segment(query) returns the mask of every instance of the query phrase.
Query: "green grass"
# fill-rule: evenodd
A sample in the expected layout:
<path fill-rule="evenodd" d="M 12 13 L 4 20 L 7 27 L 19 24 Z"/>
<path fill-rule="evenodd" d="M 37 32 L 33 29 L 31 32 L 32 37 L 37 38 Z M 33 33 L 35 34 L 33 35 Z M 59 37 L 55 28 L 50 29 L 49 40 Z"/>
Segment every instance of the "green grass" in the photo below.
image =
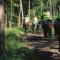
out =
<path fill-rule="evenodd" d="M 17 36 L 19 33 L 23 34 L 24 33 L 24 29 L 22 28 L 5 28 L 5 32 L 7 32 L 5 34 L 11 33 L 15 33 Z"/>
<path fill-rule="evenodd" d="M 9 29 L 11 28 L 6 28 L 5 31 L 5 43 L 6 55 L 6 60 L 16 60 L 14 59 L 19 60 L 27 60 L 27 55 L 25 54 L 28 54 L 26 46 L 26 43 L 22 42 L 19 41 L 19 43 L 17 37 L 20 33 L 23 34 L 24 32 L 25 31 L 21 28 L 17 29 L 19 28 L 13 28 Z M 17 53 L 18 52 L 20 53 Z"/>

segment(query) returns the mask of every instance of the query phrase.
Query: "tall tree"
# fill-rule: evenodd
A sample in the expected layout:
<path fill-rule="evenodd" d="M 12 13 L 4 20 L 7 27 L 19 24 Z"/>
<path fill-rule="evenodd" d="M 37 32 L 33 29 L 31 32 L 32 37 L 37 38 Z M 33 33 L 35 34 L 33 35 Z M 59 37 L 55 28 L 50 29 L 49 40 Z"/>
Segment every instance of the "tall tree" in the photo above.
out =
<path fill-rule="evenodd" d="M 6 15 L 7 12 L 5 14 L 5 27 L 7 27 L 7 13 Z M 5 8 L 6 12 L 7 10 L 7 8 Z"/>
<path fill-rule="evenodd" d="M 12 25 L 12 0 L 11 1 L 11 11 L 10 20 L 10 24 L 9 24 L 11 29 Z"/>
<path fill-rule="evenodd" d="M 21 24 L 23 25 L 23 18 L 24 18 L 24 14 L 23 14 L 23 5 L 22 5 L 22 0 L 19 0 L 21 2 L 19 3 L 19 18 L 18 18 L 18 29 L 21 26 Z M 22 19 L 21 19 L 21 16 L 22 16 Z M 21 20 L 22 20 L 22 21 Z M 21 23 L 20 23 L 21 22 Z"/>
<path fill-rule="evenodd" d="M 41 1 L 41 15 L 43 11 L 42 3 L 42 0 Z"/>
<path fill-rule="evenodd" d="M 18 29 L 20 27 L 21 23 L 20 24 L 21 20 L 21 0 L 19 0 L 19 12 L 18 23 Z"/>
<path fill-rule="evenodd" d="M 30 0 L 29 1 L 29 6 L 28 13 L 30 19 Z"/>
<path fill-rule="evenodd" d="M 21 0 L 21 4 L 22 16 L 22 27 L 23 25 L 23 18 L 24 20 L 23 8 L 22 0 Z"/>
<path fill-rule="evenodd" d="M 0 55 L 4 53 L 4 49 L 5 47 L 4 42 L 5 44 L 4 39 L 4 0 L 0 0 Z"/>

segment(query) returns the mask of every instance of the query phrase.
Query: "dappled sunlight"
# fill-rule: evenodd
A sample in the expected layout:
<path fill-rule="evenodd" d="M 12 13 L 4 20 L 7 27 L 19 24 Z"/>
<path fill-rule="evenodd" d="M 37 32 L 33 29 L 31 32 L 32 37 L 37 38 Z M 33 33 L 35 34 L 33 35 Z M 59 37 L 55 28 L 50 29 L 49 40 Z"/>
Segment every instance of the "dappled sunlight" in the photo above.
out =
<path fill-rule="evenodd" d="M 1 58 L 2 56 L 1 56 L 0 55 L 0 60 L 1 60 L 5 60 L 6 57 L 6 60 L 54 60 L 55 60 L 59 58 L 59 60 L 60 60 L 60 51 L 59 53 L 60 47 L 60 40 L 58 42 L 58 39 L 60 39 L 60 27 L 59 28 L 60 24 L 60 0 L 0 0 L 0 31 L 2 39 L 0 39 L 0 47 L 1 45 L 0 49 L 4 49 L 5 46 L 5 48 L 4 53 L 4 58 L 2 59 Z M 4 38 L 4 42 L 3 40 Z M 3 42 L 4 44 L 2 44 Z M 4 45 L 4 47 L 2 46 Z"/>

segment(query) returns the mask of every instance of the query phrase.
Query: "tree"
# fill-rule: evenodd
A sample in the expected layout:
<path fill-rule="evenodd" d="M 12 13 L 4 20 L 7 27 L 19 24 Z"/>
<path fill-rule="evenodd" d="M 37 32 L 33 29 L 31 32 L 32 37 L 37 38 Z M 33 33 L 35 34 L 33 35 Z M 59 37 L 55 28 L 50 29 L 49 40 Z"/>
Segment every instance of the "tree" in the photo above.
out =
<path fill-rule="evenodd" d="M 13 9 L 12 4 L 12 0 L 11 1 L 11 10 L 10 21 L 9 20 L 10 23 L 9 24 L 11 29 L 12 25 L 11 27 L 12 21 L 12 7 Z"/>
<path fill-rule="evenodd" d="M 5 45 L 5 43 L 4 38 L 5 40 L 4 35 L 4 0 L 0 0 L 0 55 L 4 53 Z"/>
<path fill-rule="evenodd" d="M 22 23 L 22 27 L 23 25 L 23 18 L 24 20 L 23 8 L 22 0 L 20 0 L 20 4 L 22 4 L 20 6 L 22 18 L 22 22 L 21 20 Z"/>
<path fill-rule="evenodd" d="M 30 0 L 29 1 L 29 4 L 28 13 L 30 19 Z"/>
<path fill-rule="evenodd" d="M 50 10 L 52 16 L 55 18 L 55 16 L 56 16 L 58 11 L 60 8 L 60 3 L 59 2 L 60 0 L 6 0 L 6 14 L 5 14 L 7 19 L 6 23 L 7 22 L 6 24 L 9 26 L 13 26 L 12 23 L 16 26 L 19 27 L 21 27 L 19 26 L 23 24 L 23 20 L 24 16 L 26 16 L 28 14 L 30 18 L 33 18 L 35 15 L 39 18 L 40 21 L 40 17 L 43 12 L 44 9 L 46 8 Z M 30 19 L 32 20 L 34 19 Z M 11 7 L 11 8 L 10 9 L 10 7 Z"/>

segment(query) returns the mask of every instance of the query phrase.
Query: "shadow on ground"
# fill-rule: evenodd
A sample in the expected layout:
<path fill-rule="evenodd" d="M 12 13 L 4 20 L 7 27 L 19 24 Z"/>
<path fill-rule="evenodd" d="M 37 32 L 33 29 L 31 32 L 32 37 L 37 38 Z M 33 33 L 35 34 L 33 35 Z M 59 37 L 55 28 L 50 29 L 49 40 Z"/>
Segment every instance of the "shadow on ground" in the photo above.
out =
<path fill-rule="evenodd" d="M 49 46 L 48 39 L 49 38 L 45 39 L 44 37 L 38 36 L 27 36 L 29 35 L 23 36 L 23 35 L 19 37 L 19 40 L 26 41 L 27 41 L 28 45 L 29 43 L 28 42 L 32 43 L 29 45 L 34 46 L 34 48 L 44 48 Z M 58 59 L 54 59 L 56 58 L 51 56 L 55 53 L 49 51 L 43 50 L 45 51 L 39 50 L 34 49 L 32 52 L 30 52 L 28 56 L 27 55 L 28 60 L 60 60 L 60 57 L 59 59 L 57 58 Z M 30 49 L 26 50 L 29 51 L 29 50 Z M 54 39 L 53 41 L 55 41 Z M 23 49 L 24 49 L 24 48 L 23 47 Z M 59 54 L 59 56 L 60 56 L 60 55 Z"/>
<path fill-rule="evenodd" d="M 30 46 L 32 46 L 36 48 L 43 48 L 48 47 L 53 43 L 54 39 L 51 39 L 51 41 L 49 41 L 49 38 L 44 38 L 44 36 L 31 35 L 21 35 L 18 37 L 18 41 L 19 40 L 21 41 L 19 42 L 24 41 L 28 43 L 28 46 L 30 41 Z"/>
<path fill-rule="evenodd" d="M 30 49 L 28 47 L 20 47 L 20 48 L 17 48 L 17 47 L 14 50 L 13 47 L 17 46 L 14 44 L 14 46 L 13 46 L 13 44 L 12 45 L 13 46 L 12 49 L 11 48 L 9 48 L 10 50 L 6 51 L 6 60 L 56 60 L 52 56 L 53 54 L 52 52 L 48 52 L 48 51 L 40 51 L 36 49 Z M 22 40 L 23 41 L 24 40 L 24 41 L 28 41 L 28 42 L 35 42 L 35 41 L 39 41 L 40 40 L 42 41 L 41 38 L 38 35 L 37 38 L 34 36 L 31 37 L 31 36 L 21 36 L 19 37 L 19 40 Z M 13 35 L 7 35 L 7 36 L 11 36 L 11 37 L 14 36 L 14 39 L 17 39 L 17 38 L 15 38 L 16 36 Z M 35 45 L 39 45 L 38 43 L 34 43 Z M 9 40 L 10 42 L 11 40 Z M 43 45 L 43 43 L 41 43 Z M 16 40 L 17 43 L 17 40 Z M 36 48 L 37 46 L 35 47 Z M 12 39 L 12 38 L 11 38 Z M 13 40 L 12 41 L 13 41 Z M 15 41 L 15 40 L 14 40 Z"/>
<path fill-rule="evenodd" d="M 53 56 L 52 58 L 53 53 L 48 51 L 44 51 L 36 49 L 30 49 L 27 47 L 22 47 L 20 48 L 15 50 L 11 49 L 10 51 L 6 51 L 6 60 L 55 60 Z M 56 60 L 57 60 L 57 59 L 56 58 Z M 59 60 L 60 60 L 60 59 L 59 58 Z"/>
<path fill-rule="evenodd" d="M 21 55 L 22 56 L 27 60 L 54 60 L 54 58 L 52 58 L 52 54 L 54 53 L 50 52 L 42 51 L 35 50 L 37 49 L 31 50 L 29 49 L 24 47 L 24 48 L 17 49 L 17 55 L 20 56 Z"/>

